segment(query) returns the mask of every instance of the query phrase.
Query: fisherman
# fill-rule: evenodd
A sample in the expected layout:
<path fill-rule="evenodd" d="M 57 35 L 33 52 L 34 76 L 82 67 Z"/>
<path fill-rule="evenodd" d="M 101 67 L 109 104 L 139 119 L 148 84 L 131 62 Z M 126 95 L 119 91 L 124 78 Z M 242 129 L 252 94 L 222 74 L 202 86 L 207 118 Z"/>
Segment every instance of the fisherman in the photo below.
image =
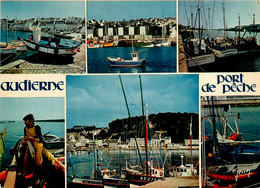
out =
<path fill-rule="evenodd" d="M 43 160 L 42 156 L 43 146 L 44 140 L 43 140 L 40 126 L 35 124 L 34 121 L 35 120 L 33 114 L 27 114 L 23 119 L 26 126 L 24 128 L 24 133 L 23 144 L 25 144 L 29 145 L 28 142 L 29 141 L 31 142 L 34 148 L 35 152 L 35 163 L 39 170 L 40 169 L 41 171 L 42 167 L 42 164 Z M 24 173 L 26 173 L 26 170 L 28 168 L 29 160 L 29 153 L 32 151 L 29 151 L 29 147 L 27 147 L 26 150 L 24 158 L 24 163 L 23 168 L 25 171 Z"/>

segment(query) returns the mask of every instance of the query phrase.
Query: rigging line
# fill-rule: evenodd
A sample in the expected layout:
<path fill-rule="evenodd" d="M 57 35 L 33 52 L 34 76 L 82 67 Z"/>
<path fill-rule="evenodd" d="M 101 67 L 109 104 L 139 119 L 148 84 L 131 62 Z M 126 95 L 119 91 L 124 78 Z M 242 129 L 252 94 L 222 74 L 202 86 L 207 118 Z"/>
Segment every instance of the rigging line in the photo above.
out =
<path fill-rule="evenodd" d="M 204 17 L 205 30 L 206 29 L 208 29 L 208 25 L 207 22 L 208 24 L 207 18 L 205 12 L 205 7 L 203 1 L 202 2 L 202 6 L 201 7 L 203 11 Z"/>
<path fill-rule="evenodd" d="M 188 16 L 186 4 L 186 0 L 184 2 L 186 16 L 187 20 L 188 26 L 190 26 L 189 17 Z"/>
<path fill-rule="evenodd" d="M 130 119 L 130 123 L 132 127 L 132 130 L 134 135 L 135 141 L 137 148 L 138 153 L 140 162 L 142 166 L 143 169 L 144 167 L 142 161 L 140 152 L 136 137 L 136 135 L 133 124 L 131 116 L 129 109 L 127 100 L 126 95 L 124 89 L 124 88 L 121 77 L 119 74 L 119 79 L 121 84 L 122 90 L 124 97 L 125 101 L 128 114 L 128 115 Z"/>

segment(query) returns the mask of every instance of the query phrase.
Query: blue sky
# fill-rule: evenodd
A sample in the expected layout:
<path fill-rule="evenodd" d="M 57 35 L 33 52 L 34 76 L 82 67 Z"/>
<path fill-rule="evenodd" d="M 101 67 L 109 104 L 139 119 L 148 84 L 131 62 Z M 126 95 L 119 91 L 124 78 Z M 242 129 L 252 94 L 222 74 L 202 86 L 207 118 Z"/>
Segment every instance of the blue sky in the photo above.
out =
<path fill-rule="evenodd" d="M 240 1 L 225 1 L 225 16 L 227 27 L 233 27 L 238 25 L 238 13 L 240 13 L 240 21 L 241 25 L 247 25 L 252 24 L 253 20 L 253 14 L 255 14 L 256 23 L 260 24 L 260 3 L 256 0 L 242 0 Z M 206 19 L 210 18 L 212 24 L 213 11 L 214 12 L 213 27 L 215 29 L 224 27 L 223 20 L 223 8 L 222 3 L 224 2 L 220 0 L 216 1 L 211 0 L 209 1 L 201 0 L 201 18 L 204 22 L 206 16 Z M 198 6 L 198 1 L 192 0 L 193 1 L 188 0 L 184 1 L 182 0 L 178 2 L 179 10 L 178 16 L 180 24 L 187 25 L 187 13 L 190 19 L 192 10 L 193 10 L 194 20 L 195 18 Z M 186 5 L 186 11 L 185 8 L 185 3 Z M 215 4 L 215 9 L 214 7 Z M 204 27 L 205 29 L 205 24 Z M 192 9 L 191 8 L 192 5 Z"/>
<path fill-rule="evenodd" d="M 0 98 L 0 120 L 18 120 L 22 121 L 24 116 L 30 113 L 34 114 L 36 120 L 49 119 L 64 119 L 65 117 L 65 113 L 64 98 L 48 97 L 44 98 L 38 97 L 22 97 L 20 98 Z"/>
<path fill-rule="evenodd" d="M 83 1 L 0 1 L 1 5 L 1 17 L 6 19 L 7 15 L 9 19 L 15 19 L 17 16 L 17 19 L 24 19 L 42 17 L 58 17 L 65 18 L 74 16 L 75 17 L 80 17 L 84 18 L 85 16 L 85 2 Z"/>
<path fill-rule="evenodd" d="M 67 127 L 70 128 L 76 125 L 85 125 L 90 126 L 94 125 L 98 127 L 107 127 L 110 122 L 114 120 L 128 117 L 125 103 L 122 92 L 121 86 L 117 75 L 90 75 L 86 76 L 67 76 L 67 84 L 66 88 L 67 94 Z M 149 107 L 149 114 L 168 112 L 199 112 L 198 101 L 198 75 L 141 75 L 142 80 L 144 104 L 148 103 Z M 139 81 L 138 75 L 123 75 L 122 78 L 129 106 L 131 112 L 131 116 L 139 116 L 142 114 L 141 109 L 141 105 Z"/>
<path fill-rule="evenodd" d="M 88 1 L 87 4 L 87 18 L 88 20 L 93 19 L 95 19 L 99 21 L 102 19 L 102 20 L 111 21 L 121 21 L 124 19 L 127 21 L 137 18 L 148 18 L 155 17 L 159 18 L 172 17 L 176 17 L 176 1 L 120 1 Z"/>

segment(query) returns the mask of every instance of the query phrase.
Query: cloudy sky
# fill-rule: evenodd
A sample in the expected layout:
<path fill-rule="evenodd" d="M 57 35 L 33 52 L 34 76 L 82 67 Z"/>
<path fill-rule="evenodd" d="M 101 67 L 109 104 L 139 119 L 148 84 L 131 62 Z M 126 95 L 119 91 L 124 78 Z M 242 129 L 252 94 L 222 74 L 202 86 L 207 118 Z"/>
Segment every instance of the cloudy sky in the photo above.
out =
<path fill-rule="evenodd" d="M 65 117 L 65 113 L 64 98 L 46 97 L 47 98 L 35 97 L 21 97 L 13 98 L 15 97 L 12 97 L 8 98 L 0 98 L 0 120 L 9 120 L 11 121 L 18 120 L 22 121 L 24 116 L 30 113 L 34 114 L 36 120 L 57 119 L 64 119 Z"/>
<path fill-rule="evenodd" d="M 225 15 L 225 21 L 228 27 L 233 27 L 238 25 L 238 13 L 240 13 L 240 19 L 241 25 L 248 25 L 253 23 L 253 14 L 255 14 L 256 23 L 260 23 L 260 0 L 239 0 L 241 1 L 233 0 L 226 1 L 220 0 L 200 0 L 201 14 L 201 23 L 205 23 L 205 17 L 207 21 L 209 17 L 214 29 L 222 28 L 224 27 L 223 20 L 223 3 L 224 1 Z M 187 16 L 190 20 L 191 16 L 192 11 L 193 12 L 194 22 L 195 24 L 195 19 L 198 6 L 198 0 L 182 0 L 178 2 L 179 16 L 179 23 L 184 25 L 188 25 Z M 197 20 L 197 28 L 198 26 L 198 18 Z M 202 26 L 205 28 L 205 24 Z M 213 22 L 211 21 L 214 17 Z"/>
<path fill-rule="evenodd" d="M 102 20 L 111 21 L 121 21 L 124 19 L 127 21 L 138 18 L 150 18 L 154 17 L 159 18 L 172 17 L 176 17 L 176 1 L 171 1 L 167 0 L 169 1 L 87 1 L 87 18 L 88 20 L 93 19 L 95 19 L 99 21 L 102 19 Z"/>
<path fill-rule="evenodd" d="M 67 76 L 67 84 L 66 88 L 67 94 L 67 99 L 66 103 L 67 107 L 67 128 L 71 128 L 75 125 L 85 125 L 90 126 L 94 125 L 98 127 L 107 127 L 110 122 L 114 120 L 128 117 L 125 103 L 118 75 L 88 75 L 86 76 Z M 144 104 L 148 103 L 149 107 L 149 114 L 168 112 L 199 112 L 198 91 L 198 75 L 141 75 L 142 83 Z M 140 87 L 138 75 L 121 75 L 130 110 L 131 116 L 139 116 L 142 114 L 141 106 Z"/>
<path fill-rule="evenodd" d="M 81 1 L 27 1 L 9 1 L 3 0 L 5 1 L 0 1 L 1 5 L 1 18 L 16 19 L 14 18 L 21 19 L 25 19 L 43 17 L 56 17 L 65 18 L 74 16 L 75 17 L 79 17 L 84 18 L 85 16 L 85 3 L 83 0 Z"/>

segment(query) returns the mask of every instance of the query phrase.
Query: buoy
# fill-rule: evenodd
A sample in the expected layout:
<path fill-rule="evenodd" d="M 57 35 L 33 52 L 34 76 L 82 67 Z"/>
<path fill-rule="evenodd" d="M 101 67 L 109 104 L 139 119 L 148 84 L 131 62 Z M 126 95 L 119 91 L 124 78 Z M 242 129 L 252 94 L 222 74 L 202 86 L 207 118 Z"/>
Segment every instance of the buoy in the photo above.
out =
<path fill-rule="evenodd" d="M 5 182 L 7 175 L 7 170 L 5 170 L 1 172 L 0 175 L 0 184 L 3 184 Z"/>

